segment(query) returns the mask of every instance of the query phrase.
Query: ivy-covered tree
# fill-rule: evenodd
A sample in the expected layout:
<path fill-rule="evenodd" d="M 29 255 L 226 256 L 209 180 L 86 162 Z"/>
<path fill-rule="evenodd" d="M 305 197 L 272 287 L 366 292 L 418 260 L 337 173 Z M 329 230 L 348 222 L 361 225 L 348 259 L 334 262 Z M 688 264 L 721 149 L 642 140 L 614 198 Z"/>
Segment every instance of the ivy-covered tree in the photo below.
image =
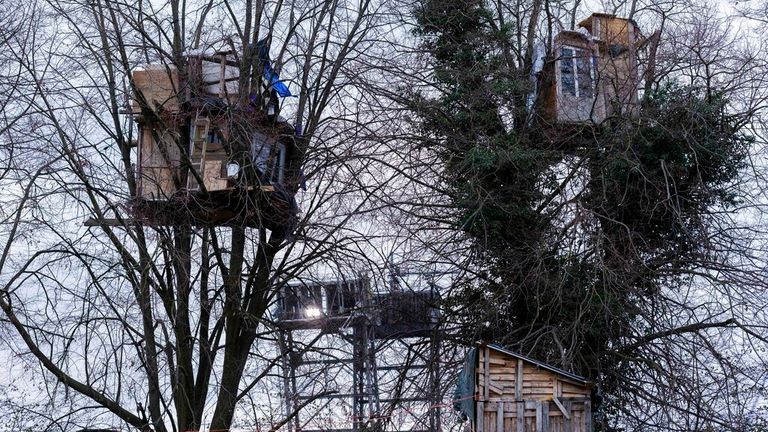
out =
<path fill-rule="evenodd" d="M 597 381 L 606 401 L 602 411 L 617 411 L 627 399 L 625 382 L 649 360 L 644 343 L 676 333 L 658 329 L 650 306 L 662 299 L 664 290 L 673 290 L 714 265 L 719 260 L 709 238 L 713 213 L 736 203 L 739 196 L 733 192 L 751 140 L 740 129 L 744 119 L 729 115 L 727 98 L 716 90 L 669 84 L 646 94 L 636 115 L 612 118 L 601 124 L 566 126 L 537 121 L 531 51 L 533 31 L 538 25 L 540 2 L 526 3 L 529 23 L 525 28 L 505 23 L 503 12 L 484 0 L 423 0 L 415 11 L 417 33 L 430 60 L 434 92 L 411 94 L 410 103 L 420 120 L 421 131 L 442 161 L 442 178 L 457 214 L 453 223 L 473 246 L 467 263 L 474 271 L 447 302 L 453 318 L 461 324 L 458 338 L 468 343 L 480 339 L 491 340 L 576 371 Z M 681 328 L 679 332 L 691 332 L 734 322 L 726 320 Z"/>
<path fill-rule="evenodd" d="M 503 49 L 509 37 L 509 27 L 501 28 L 493 22 L 493 15 L 482 0 L 424 1 L 416 12 L 419 25 L 415 32 L 424 39 L 423 47 L 432 55 L 434 83 L 441 93 L 437 98 L 419 94 L 413 95 L 413 103 L 422 121 L 420 126 L 444 164 L 443 174 L 452 200 L 459 213 L 455 224 L 475 240 L 474 252 L 478 261 L 486 263 L 481 291 L 472 283 L 454 300 L 485 310 L 488 314 L 467 313 L 467 318 L 476 318 L 476 324 L 467 327 L 482 338 L 495 339 L 499 336 L 494 327 L 478 325 L 488 320 L 507 320 L 509 313 L 491 318 L 499 309 L 484 307 L 486 300 L 495 304 L 499 296 L 508 296 L 510 285 L 522 286 L 535 266 L 530 251 L 539 249 L 549 221 L 535 208 L 545 195 L 540 185 L 545 171 L 552 162 L 553 153 L 531 142 L 526 121 L 526 104 L 518 104 L 530 90 L 531 83 Z M 505 301 L 517 316 L 526 315 L 527 290 L 519 290 Z M 503 324 L 499 329 L 510 328 Z"/>

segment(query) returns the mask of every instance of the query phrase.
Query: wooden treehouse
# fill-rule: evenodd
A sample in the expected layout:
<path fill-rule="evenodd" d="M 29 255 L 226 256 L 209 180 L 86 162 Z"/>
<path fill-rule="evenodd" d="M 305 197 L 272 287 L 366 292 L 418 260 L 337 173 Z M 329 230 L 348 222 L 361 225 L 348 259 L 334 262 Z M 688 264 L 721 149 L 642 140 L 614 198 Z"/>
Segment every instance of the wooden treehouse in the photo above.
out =
<path fill-rule="evenodd" d="M 456 393 L 456 407 L 471 421 L 472 432 L 589 432 L 593 431 L 592 422 L 591 392 L 593 385 L 585 378 L 504 349 L 500 346 L 479 344 L 476 348 L 470 351 L 459 379 L 459 386 Z"/>
<path fill-rule="evenodd" d="M 608 14 L 595 13 L 579 23 L 580 31 L 561 31 L 554 39 L 554 60 L 546 63 L 543 71 L 546 78 L 542 80 L 543 118 L 558 123 L 600 123 L 613 116 L 634 116 L 638 109 L 638 90 L 637 51 L 643 44 L 635 23 L 631 20 Z"/>
<path fill-rule="evenodd" d="M 295 200 L 299 182 L 299 171 L 294 127 L 279 117 L 279 101 L 274 86 L 280 84 L 271 69 L 265 47 L 261 47 L 259 59 L 250 67 L 243 67 L 231 51 L 212 55 L 196 54 L 186 56 L 183 74 L 173 65 L 150 65 L 133 71 L 132 78 L 135 90 L 132 111 L 138 130 L 136 175 L 137 191 L 133 201 L 134 216 L 144 223 L 162 225 L 186 224 L 201 225 L 240 225 L 273 229 L 284 229 L 293 226 L 298 210 Z M 248 76 L 241 80 L 240 71 L 250 71 Z"/>

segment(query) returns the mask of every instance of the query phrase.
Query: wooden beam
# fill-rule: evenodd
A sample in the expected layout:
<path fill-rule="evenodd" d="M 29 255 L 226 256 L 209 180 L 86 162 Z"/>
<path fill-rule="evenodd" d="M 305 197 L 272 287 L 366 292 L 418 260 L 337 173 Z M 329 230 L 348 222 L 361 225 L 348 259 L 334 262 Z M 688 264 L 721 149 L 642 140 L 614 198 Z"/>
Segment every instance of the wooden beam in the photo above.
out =
<path fill-rule="evenodd" d="M 517 405 L 516 416 L 516 432 L 525 432 L 525 422 L 524 417 L 525 405 L 523 401 L 519 401 L 515 404 Z"/>
<path fill-rule="evenodd" d="M 564 421 L 564 425 L 563 432 L 574 432 L 574 425 L 570 415 L 566 415 Z M 572 403 L 569 401 L 565 401 L 563 404 L 565 408 L 565 409 L 569 414 L 571 411 Z"/>
<path fill-rule="evenodd" d="M 496 422 L 496 432 L 504 432 L 504 402 L 499 400 L 498 404 Z"/>
<path fill-rule="evenodd" d="M 585 432 L 593 432 L 592 419 L 591 401 L 588 397 L 583 403 L 584 409 L 584 428 Z"/>
<path fill-rule="evenodd" d="M 475 432 L 484 432 L 484 420 L 485 416 L 484 409 L 484 401 L 477 401 L 476 418 L 476 427 Z"/>
<path fill-rule="evenodd" d="M 489 398 L 489 394 L 490 386 L 489 387 L 490 379 L 490 351 L 488 347 L 485 347 L 483 354 L 484 378 L 483 384 L 484 384 L 483 398 L 486 402 Z"/>
<path fill-rule="evenodd" d="M 494 393 L 499 395 L 503 395 L 503 388 L 496 385 L 489 377 L 489 380 L 487 384 L 487 387 Z"/>
<path fill-rule="evenodd" d="M 570 414 L 569 412 L 564 405 L 559 399 L 557 396 L 553 396 L 553 400 L 556 405 L 560 410 L 566 419 L 570 419 Z"/>
<path fill-rule="evenodd" d="M 542 432 L 544 431 L 543 426 L 544 428 L 543 421 L 543 401 L 539 400 L 537 401 L 536 402 L 536 431 L 538 432 Z"/>
<path fill-rule="evenodd" d="M 523 389 L 523 385 L 524 375 L 523 371 L 524 367 L 524 363 L 522 359 L 518 359 L 517 362 L 516 378 L 515 389 L 515 399 L 519 401 L 523 399 L 523 394 L 522 396 Z"/>

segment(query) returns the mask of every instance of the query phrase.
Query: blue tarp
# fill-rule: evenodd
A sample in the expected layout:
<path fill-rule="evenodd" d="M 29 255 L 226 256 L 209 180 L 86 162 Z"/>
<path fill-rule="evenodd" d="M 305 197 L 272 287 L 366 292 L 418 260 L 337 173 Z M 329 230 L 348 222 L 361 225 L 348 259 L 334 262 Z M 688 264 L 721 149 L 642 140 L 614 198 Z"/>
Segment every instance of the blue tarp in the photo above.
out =
<path fill-rule="evenodd" d="M 263 77 L 266 81 L 269 89 L 274 89 L 279 96 L 284 97 L 289 97 L 293 95 L 283 81 L 281 81 L 277 73 L 273 69 L 271 65 L 271 60 L 269 56 L 269 38 L 265 38 L 257 42 L 256 47 L 259 62 L 259 66 L 263 69 Z"/>
<path fill-rule="evenodd" d="M 460 412 L 462 419 L 474 420 L 475 416 L 475 402 L 474 398 L 475 388 L 475 370 L 477 363 L 478 352 L 476 346 L 468 351 L 465 359 L 463 368 L 458 377 L 456 389 L 454 393 L 454 409 Z"/>
<path fill-rule="evenodd" d="M 288 88 L 279 78 L 278 74 L 274 72 L 269 62 L 264 65 L 264 79 L 269 83 L 269 87 L 273 88 L 279 96 L 284 97 L 288 97 L 293 96 Z"/>

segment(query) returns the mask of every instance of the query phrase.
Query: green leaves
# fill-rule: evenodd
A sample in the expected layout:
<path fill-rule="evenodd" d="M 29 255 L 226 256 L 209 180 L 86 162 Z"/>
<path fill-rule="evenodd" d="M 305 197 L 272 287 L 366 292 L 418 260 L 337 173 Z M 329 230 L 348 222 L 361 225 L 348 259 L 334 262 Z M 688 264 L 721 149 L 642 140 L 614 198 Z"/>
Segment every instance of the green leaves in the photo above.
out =
<path fill-rule="evenodd" d="M 496 31 L 481 0 L 425 0 L 417 13 L 424 48 L 431 56 L 437 97 L 419 96 L 416 112 L 442 160 L 441 174 L 457 218 L 451 221 L 473 245 L 469 266 L 485 272 L 478 278 L 463 280 L 447 304 L 467 341 L 482 339 L 492 340 L 573 369 L 599 381 L 609 400 L 621 402 L 622 380 L 629 375 L 628 364 L 617 349 L 626 341 L 648 332 L 645 307 L 658 301 L 663 288 L 671 291 L 712 261 L 713 250 L 708 240 L 714 208 L 731 206 L 737 198 L 735 189 L 751 139 L 740 132 L 737 121 L 727 115 L 728 100 L 719 92 L 669 84 L 644 97 L 638 117 L 613 118 L 601 125 L 543 124 L 526 121 L 531 77 L 517 75 L 500 56 L 501 41 L 522 53 L 507 27 Z"/>
<path fill-rule="evenodd" d="M 497 159 L 497 153 L 491 149 L 478 146 L 475 146 L 468 151 L 462 163 L 462 170 L 473 173 L 482 173 L 492 171 L 496 165 Z"/>
<path fill-rule="evenodd" d="M 698 89 L 669 85 L 646 97 L 639 123 L 623 126 L 623 133 L 605 141 L 602 152 L 594 158 L 596 169 L 592 175 L 589 204 L 604 221 L 627 231 L 625 241 L 631 241 L 646 254 L 656 254 L 671 250 L 688 258 L 703 252 L 700 242 L 706 235 L 708 214 L 714 205 L 728 206 L 734 202 L 735 196 L 731 188 L 744 164 L 744 159 L 751 139 L 738 132 L 730 119 L 725 115 L 726 101 L 719 93 L 706 94 Z"/>

